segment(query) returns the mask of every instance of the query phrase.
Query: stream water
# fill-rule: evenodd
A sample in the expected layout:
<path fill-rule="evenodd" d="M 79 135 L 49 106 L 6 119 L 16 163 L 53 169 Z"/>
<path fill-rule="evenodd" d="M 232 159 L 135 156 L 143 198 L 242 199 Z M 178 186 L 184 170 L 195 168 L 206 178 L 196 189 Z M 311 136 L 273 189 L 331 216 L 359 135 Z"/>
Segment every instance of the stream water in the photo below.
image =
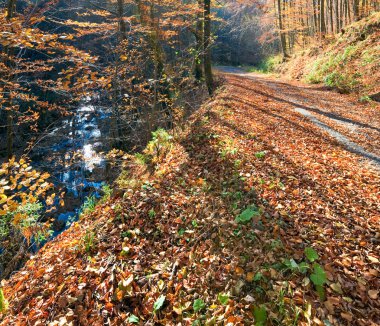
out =
<path fill-rule="evenodd" d="M 64 199 L 65 205 L 59 208 L 54 214 L 53 237 L 70 225 L 78 216 L 81 207 L 87 198 L 91 196 L 99 197 L 101 189 L 108 179 L 107 163 L 103 153 L 110 149 L 109 139 L 110 121 L 109 111 L 104 107 L 91 104 L 95 100 L 87 97 L 78 107 L 72 115 L 58 122 L 56 126 L 47 134 L 43 137 L 33 149 L 30 156 L 34 164 L 39 170 L 49 172 L 51 176 L 53 183 L 65 193 Z"/>

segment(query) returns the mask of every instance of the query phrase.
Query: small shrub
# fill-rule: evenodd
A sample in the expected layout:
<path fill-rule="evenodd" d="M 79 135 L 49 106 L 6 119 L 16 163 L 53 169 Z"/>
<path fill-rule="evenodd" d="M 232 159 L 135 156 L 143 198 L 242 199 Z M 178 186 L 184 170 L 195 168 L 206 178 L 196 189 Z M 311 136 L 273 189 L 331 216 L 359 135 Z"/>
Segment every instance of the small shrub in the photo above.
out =
<path fill-rule="evenodd" d="M 155 211 L 153 208 L 149 210 L 148 214 L 150 218 L 154 218 L 156 215 Z"/>
<path fill-rule="evenodd" d="M 138 164 L 143 165 L 147 164 L 148 160 L 148 157 L 145 155 L 141 153 L 137 153 L 133 156 L 135 157 L 135 162 Z"/>
<path fill-rule="evenodd" d="M 83 215 L 88 214 L 94 211 L 96 206 L 97 200 L 95 195 L 90 195 L 92 196 L 87 197 L 80 210 L 80 215 Z"/>
<path fill-rule="evenodd" d="M 260 151 L 262 152 L 257 152 L 255 153 L 255 157 L 261 159 L 265 157 L 266 153 L 265 151 Z"/>
<path fill-rule="evenodd" d="M 370 96 L 366 95 L 362 96 L 361 96 L 359 100 L 360 102 L 364 103 L 368 103 L 372 102 L 372 100 Z"/>
<path fill-rule="evenodd" d="M 219 151 L 220 156 L 224 159 L 230 156 L 234 156 L 238 153 L 238 149 L 236 147 L 235 148 L 232 139 L 227 139 L 219 142 L 219 146 L 221 147 Z"/>
<path fill-rule="evenodd" d="M 90 231 L 87 230 L 83 239 L 84 250 L 88 253 L 89 253 L 93 250 L 94 244 L 95 236 L 94 232 Z"/>
<path fill-rule="evenodd" d="M 171 148 L 172 146 L 172 141 L 173 137 L 165 130 L 161 128 L 159 129 L 158 129 L 154 132 L 152 132 L 152 139 L 148 144 L 145 150 L 144 149 L 144 153 L 150 156 L 151 156 L 152 160 L 151 160 L 153 163 L 160 160 Z"/>
<path fill-rule="evenodd" d="M 102 203 L 107 202 L 105 201 L 109 200 L 112 194 L 113 190 L 109 185 L 105 184 L 102 187 L 102 189 L 103 195 L 100 201 Z"/>
<path fill-rule="evenodd" d="M 281 56 L 277 55 L 275 56 L 271 56 L 263 60 L 253 67 L 249 69 L 249 72 L 258 72 L 267 73 L 274 72 L 279 64 L 281 64 L 282 60 Z"/>

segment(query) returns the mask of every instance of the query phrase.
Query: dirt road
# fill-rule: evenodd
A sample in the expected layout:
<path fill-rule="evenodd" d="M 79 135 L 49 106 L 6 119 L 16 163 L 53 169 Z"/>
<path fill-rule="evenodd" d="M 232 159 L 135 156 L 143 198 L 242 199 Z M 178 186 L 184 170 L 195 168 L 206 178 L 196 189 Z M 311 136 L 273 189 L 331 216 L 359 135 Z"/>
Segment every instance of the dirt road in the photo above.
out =
<path fill-rule="evenodd" d="M 251 92 L 253 99 L 258 97 L 271 104 L 273 108 L 277 108 L 278 119 L 289 118 L 289 122 L 302 121 L 310 126 L 311 130 L 320 135 L 321 140 L 330 142 L 334 140 L 348 151 L 356 154 L 356 158 L 362 163 L 369 163 L 374 167 L 380 170 L 380 105 L 376 102 L 364 104 L 359 102 L 355 96 L 349 96 L 330 91 L 326 87 L 279 80 L 257 73 L 247 73 L 236 67 L 219 67 L 218 70 L 229 75 L 230 81 L 236 86 L 244 88 L 246 92 Z"/>

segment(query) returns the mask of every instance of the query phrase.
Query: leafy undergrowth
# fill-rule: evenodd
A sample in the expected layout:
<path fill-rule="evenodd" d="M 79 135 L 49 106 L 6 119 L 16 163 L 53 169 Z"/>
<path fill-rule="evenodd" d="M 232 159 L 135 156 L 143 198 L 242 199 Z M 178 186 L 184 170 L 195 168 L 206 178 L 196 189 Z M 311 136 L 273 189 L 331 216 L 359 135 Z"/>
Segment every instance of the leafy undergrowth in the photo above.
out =
<path fill-rule="evenodd" d="M 345 28 L 343 32 L 336 36 L 336 39 L 330 40 L 326 45 L 322 46 L 320 41 L 316 44 L 307 50 L 297 54 L 286 63 L 279 66 L 279 71 L 292 77 L 292 78 L 303 79 L 310 83 L 323 83 L 327 86 L 335 88 L 344 93 L 352 92 L 359 93 L 363 99 L 369 99 L 369 96 L 380 92 L 380 26 L 380 13 L 374 13 L 374 14 L 350 25 Z"/>
<path fill-rule="evenodd" d="M 268 74 L 274 72 L 278 65 L 279 66 L 282 62 L 282 56 L 280 55 L 276 55 L 274 56 L 270 56 L 264 59 L 260 62 L 257 65 L 248 67 L 245 69 L 247 72 L 262 73 Z"/>
<path fill-rule="evenodd" d="M 155 133 L 152 141 L 144 152 L 135 156 L 124 155 L 125 168 L 113 197 L 98 204 L 94 211 L 88 210 L 78 222 L 47 245 L 8 281 L 4 281 L 0 301 L 2 325 L 124 325 L 128 324 L 159 325 L 371 325 L 379 323 L 379 206 L 380 180 L 377 174 L 359 167 L 355 158 L 311 124 L 295 115 L 264 94 L 259 94 L 254 83 L 241 87 L 248 82 L 237 76 L 228 76 L 226 85 L 213 100 L 192 116 L 186 129 L 173 137 L 161 130 Z"/>

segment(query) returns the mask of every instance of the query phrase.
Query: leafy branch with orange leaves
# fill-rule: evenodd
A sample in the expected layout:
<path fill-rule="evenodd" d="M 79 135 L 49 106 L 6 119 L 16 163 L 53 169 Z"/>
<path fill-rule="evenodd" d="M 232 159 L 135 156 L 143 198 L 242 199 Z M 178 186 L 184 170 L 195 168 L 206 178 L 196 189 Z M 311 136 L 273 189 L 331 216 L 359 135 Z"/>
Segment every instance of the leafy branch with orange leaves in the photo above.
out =
<path fill-rule="evenodd" d="M 50 174 L 39 172 L 32 167 L 27 159 L 22 158 L 18 161 L 13 158 L 2 164 L 0 170 L 0 258 L 1 260 L 0 269 L 6 276 L 12 270 L 13 262 L 17 264 L 26 257 L 28 249 L 32 246 L 37 246 L 48 238 L 50 234 L 50 223 L 47 221 L 42 221 L 41 211 L 45 205 L 46 211 L 51 211 L 55 209 L 54 203 L 64 204 L 53 191 L 53 184 L 48 181 Z"/>

